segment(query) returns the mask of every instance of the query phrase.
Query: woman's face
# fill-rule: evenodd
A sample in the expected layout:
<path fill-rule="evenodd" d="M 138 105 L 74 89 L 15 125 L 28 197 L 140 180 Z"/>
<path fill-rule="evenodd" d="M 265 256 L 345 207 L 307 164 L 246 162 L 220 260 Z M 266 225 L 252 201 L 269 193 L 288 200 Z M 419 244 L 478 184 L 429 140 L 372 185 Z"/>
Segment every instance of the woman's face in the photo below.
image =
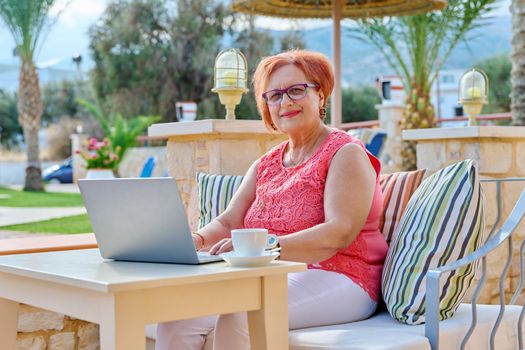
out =
<path fill-rule="evenodd" d="M 323 94 L 316 87 L 307 87 L 305 96 L 299 99 L 293 100 L 286 94 L 282 94 L 282 101 L 275 103 L 267 102 L 271 117 L 274 124 L 279 130 L 285 133 L 294 133 L 307 130 L 305 128 L 318 126 L 321 122 L 319 110 L 323 106 L 324 100 Z M 269 82 L 266 91 L 270 91 L 276 89 L 284 89 L 297 84 L 312 84 L 312 82 L 307 80 L 303 71 L 294 65 L 290 64 L 279 68 L 270 76 Z M 297 96 L 297 91 L 288 91 L 293 96 Z"/>

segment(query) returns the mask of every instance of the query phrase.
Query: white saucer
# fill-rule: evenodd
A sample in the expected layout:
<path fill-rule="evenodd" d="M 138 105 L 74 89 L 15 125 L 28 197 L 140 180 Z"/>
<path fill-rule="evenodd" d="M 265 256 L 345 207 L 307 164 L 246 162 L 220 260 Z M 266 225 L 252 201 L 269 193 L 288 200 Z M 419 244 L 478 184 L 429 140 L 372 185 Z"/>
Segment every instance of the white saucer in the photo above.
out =
<path fill-rule="evenodd" d="M 273 252 L 265 253 L 260 256 L 239 256 L 233 251 L 225 253 L 218 255 L 222 258 L 232 266 L 237 267 L 255 267 L 262 266 L 266 265 L 270 263 L 279 256 L 280 252 Z"/>

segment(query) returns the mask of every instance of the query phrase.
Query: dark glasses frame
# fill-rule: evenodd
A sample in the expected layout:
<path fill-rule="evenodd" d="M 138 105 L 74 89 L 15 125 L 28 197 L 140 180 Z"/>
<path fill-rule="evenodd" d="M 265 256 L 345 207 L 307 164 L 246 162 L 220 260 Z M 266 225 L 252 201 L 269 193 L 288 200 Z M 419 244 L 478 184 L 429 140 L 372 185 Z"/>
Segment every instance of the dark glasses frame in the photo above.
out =
<path fill-rule="evenodd" d="M 262 96 L 266 103 L 270 105 L 276 105 L 281 103 L 284 95 L 285 93 L 290 99 L 291 100 L 296 101 L 301 99 L 305 97 L 307 93 L 307 88 L 316 88 L 320 87 L 316 84 L 308 83 L 301 83 L 297 84 L 294 84 L 290 86 L 283 89 L 273 89 L 263 93 Z M 304 87 L 305 89 L 305 95 L 299 98 L 292 98 L 288 93 L 289 90 L 299 86 Z M 281 93 L 281 97 L 279 101 L 273 102 L 269 101 L 268 93 L 269 94 L 271 93 Z"/>

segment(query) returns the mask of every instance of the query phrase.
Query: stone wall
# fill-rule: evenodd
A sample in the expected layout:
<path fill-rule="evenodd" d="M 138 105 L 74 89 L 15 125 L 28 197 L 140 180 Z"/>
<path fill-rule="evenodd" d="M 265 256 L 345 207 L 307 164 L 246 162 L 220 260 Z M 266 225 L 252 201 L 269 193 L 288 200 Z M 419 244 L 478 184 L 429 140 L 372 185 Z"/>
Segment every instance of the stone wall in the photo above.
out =
<path fill-rule="evenodd" d="M 525 178 L 525 127 L 502 127 L 488 126 L 486 127 L 470 127 L 417 130 L 405 131 L 403 135 L 404 139 L 417 141 L 417 165 L 419 169 L 427 167 L 429 175 L 446 166 L 464 159 L 475 159 L 478 163 L 481 179 Z M 499 304 L 499 285 L 501 274 L 508 257 L 508 246 L 506 242 L 487 257 L 487 280 L 479 299 L 479 303 Z M 514 243 L 512 251 L 512 264 L 504 282 L 505 301 L 509 301 L 519 283 L 520 270 L 519 253 L 520 244 L 525 238 L 525 219 L 514 233 Z M 525 186 L 525 181 L 503 183 L 501 187 L 502 200 L 501 219 L 497 227 L 501 225 L 508 216 Z M 483 182 L 482 186 L 485 197 L 485 231 L 487 236 L 496 223 L 497 215 L 497 207 L 496 184 Z M 519 299 L 522 303 L 525 299 L 525 293 L 522 292 Z M 473 287 L 468 293 L 473 294 Z"/>
<path fill-rule="evenodd" d="M 99 334 L 98 325 L 66 316 L 65 315 L 40 309 L 25 305 L 21 305 L 19 312 L 17 343 L 17 350 L 95 350 L 100 349 L 99 342 Z"/>
<path fill-rule="evenodd" d="M 282 137 L 274 137 L 269 139 L 265 137 L 250 137 L 230 140 L 218 139 L 209 135 L 203 135 L 198 139 L 181 140 L 181 138 L 170 138 L 168 142 L 168 164 L 169 173 L 177 182 L 182 199 L 188 215 L 190 226 L 193 230 L 197 229 L 198 221 L 198 196 L 195 178 L 196 172 L 200 171 L 212 174 L 243 175 L 255 160 L 278 143 L 282 141 Z"/>

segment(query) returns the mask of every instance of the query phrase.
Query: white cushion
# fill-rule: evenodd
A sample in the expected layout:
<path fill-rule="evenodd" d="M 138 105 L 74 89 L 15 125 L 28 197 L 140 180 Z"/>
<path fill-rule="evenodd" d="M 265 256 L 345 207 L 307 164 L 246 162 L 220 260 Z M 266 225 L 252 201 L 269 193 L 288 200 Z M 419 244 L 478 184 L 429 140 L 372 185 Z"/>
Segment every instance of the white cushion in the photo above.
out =
<path fill-rule="evenodd" d="M 430 349 L 430 343 L 424 335 L 424 325 L 407 325 L 394 320 L 386 310 L 364 321 L 331 326 L 308 328 L 291 331 L 289 336 L 290 344 L 290 350 L 326 350 L 331 349 L 360 350 L 421 350 Z M 452 318 L 440 322 L 440 349 L 457 349 L 470 324 L 471 304 L 461 304 Z M 465 350 L 480 350 L 489 349 L 490 333 L 499 311 L 499 305 L 478 305 L 478 323 L 467 345 Z M 505 315 L 496 335 L 497 350 L 513 350 L 518 348 L 517 335 L 517 323 L 521 307 L 517 306 L 506 306 Z"/>
<path fill-rule="evenodd" d="M 290 345 L 289 350 L 326 350 L 331 349 L 360 350 L 384 350 L 388 349 L 419 350 L 431 350 L 430 344 L 419 326 L 411 326 L 403 324 L 393 319 L 386 310 L 366 320 L 357 322 L 329 326 L 308 328 L 290 331 L 289 338 Z"/>
<path fill-rule="evenodd" d="M 306 328 L 290 331 L 289 338 L 290 350 L 327 350 L 331 349 L 360 350 L 430 350 L 430 343 L 424 335 L 424 325 L 407 325 L 394 320 L 386 310 L 364 321 L 330 326 Z M 457 349 L 470 324 L 471 316 L 471 304 L 461 304 L 452 318 L 440 322 L 440 349 Z M 467 345 L 465 350 L 489 350 L 490 333 L 499 312 L 499 305 L 478 305 L 478 323 Z M 504 317 L 497 332 L 495 341 L 498 350 L 514 350 L 518 348 L 517 324 L 521 308 L 521 306 L 506 306 Z M 156 325 L 146 325 L 146 336 L 151 339 L 156 339 Z M 213 331 L 207 338 L 204 349 L 212 349 Z"/>

